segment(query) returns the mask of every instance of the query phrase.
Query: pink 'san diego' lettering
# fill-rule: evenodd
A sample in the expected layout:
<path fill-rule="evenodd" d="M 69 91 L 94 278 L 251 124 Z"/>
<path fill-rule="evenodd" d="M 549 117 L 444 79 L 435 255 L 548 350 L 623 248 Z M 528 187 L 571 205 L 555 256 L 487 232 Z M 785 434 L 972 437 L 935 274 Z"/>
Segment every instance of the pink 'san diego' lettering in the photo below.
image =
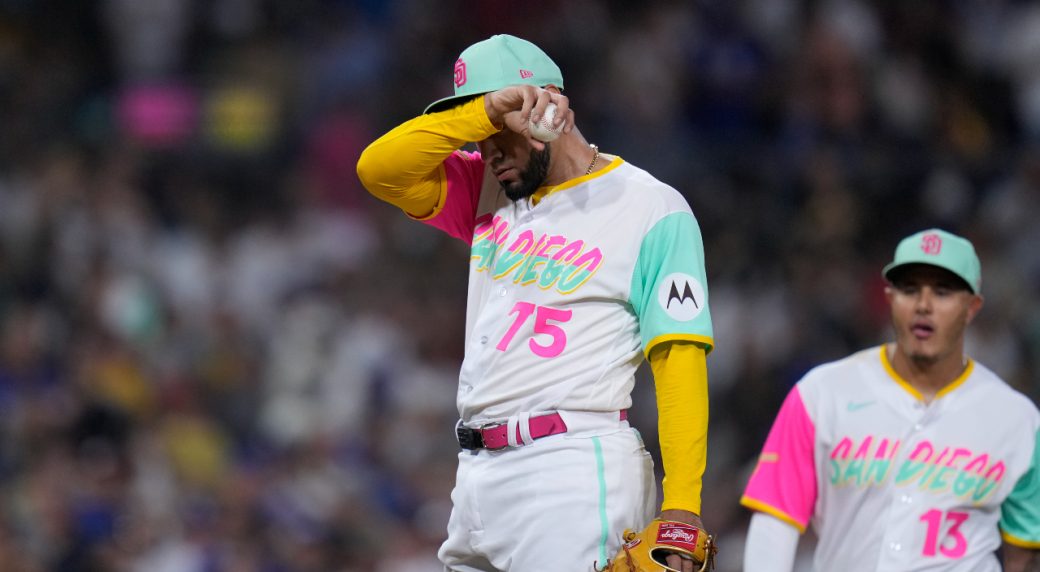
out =
<path fill-rule="evenodd" d="M 891 475 L 896 486 L 915 486 L 928 493 L 938 494 L 949 492 L 966 501 L 979 504 L 995 492 L 1006 474 L 1006 464 L 1001 460 L 991 458 L 989 454 L 975 451 L 966 447 L 938 446 L 927 440 L 923 440 L 910 446 L 909 453 L 896 465 L 901 443 L 898 439 L 881 438 L 870 435 L 858 440 L 845 436 L 833 447 L 829 456 L 831 484 L 835 486 L 882 486 Z"/>
<path fill-rule="evenodd" d="M 492 217 L 485 216 L 478 219 L 471 247 L 471 262 L 478 272 L 491 272 L 493 280 L 508 279 L 519 285 L 535 285 L 543 289 L 554 289 L 563 294 L 574 292 L 589 280 L 603 264 L 603 255 L 598 247 L 589 248 L 583 240 L 572 240 L 562 235 L 541 234 L 537 236 L 530 230 L 524 230 L 511 240 L 508 221 L 498 216 Z"/>

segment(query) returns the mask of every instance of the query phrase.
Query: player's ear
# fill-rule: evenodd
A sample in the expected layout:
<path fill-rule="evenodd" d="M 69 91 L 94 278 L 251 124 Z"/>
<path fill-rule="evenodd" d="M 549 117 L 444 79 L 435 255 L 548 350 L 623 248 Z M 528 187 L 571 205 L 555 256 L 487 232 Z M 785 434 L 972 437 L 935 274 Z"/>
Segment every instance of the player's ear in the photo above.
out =
<path fill-rule="evenodd" d="M 884 292 L 887 302 L 891 305 L 895 291 L 893 285 L 889 283 L 884 288 Z"/>
<path fill-rule="evenodd" d="M 984 299 L 982 295 L 978 294 L 972 294 L 968 303 L 967 324 L 971 323 L 975 316 L 982 308 L 984 304 Z"/>

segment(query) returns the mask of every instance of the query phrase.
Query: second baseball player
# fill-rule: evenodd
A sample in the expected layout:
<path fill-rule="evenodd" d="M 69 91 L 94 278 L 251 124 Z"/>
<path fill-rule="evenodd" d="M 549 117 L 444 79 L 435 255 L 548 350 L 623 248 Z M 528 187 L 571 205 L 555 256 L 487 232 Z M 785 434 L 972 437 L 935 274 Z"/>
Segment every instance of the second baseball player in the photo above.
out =
<path fill-rule="evenodd" d="M 1000 571 L 996 550 L 1002 549 L 1004 571 L 1033 571 L 1040 542 L 1040 415 L 1032 402 L 964 353 L 964 331 L 982 308 L 980 262 L 969 240 L 935 228 L 909 236 L 898 245 L 892 262 L 884 269 L 895 341 L 813 369 L 792 389 L 779 412 L 742 501 L 755 512 L 748 535 L 744 568 L 749 572 L 790 572 L 799 534 L 811 525 L 820 537 L 813 557 L 816 571 Z"/>

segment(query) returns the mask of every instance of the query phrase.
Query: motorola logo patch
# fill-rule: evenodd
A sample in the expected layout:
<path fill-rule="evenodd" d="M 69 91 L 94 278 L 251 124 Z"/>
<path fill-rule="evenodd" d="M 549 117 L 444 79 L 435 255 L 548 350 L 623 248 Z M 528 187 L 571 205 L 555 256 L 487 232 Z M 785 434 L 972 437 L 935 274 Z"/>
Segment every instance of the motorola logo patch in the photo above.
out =
<path fill-rule="evenodd" d="M 677 321 L 690 321 L 700 314 L 706 303 L 706 299 L 702 285 L 695 277 L 682 273 L 674 273 L 669 275 L 660 283 L 658 291 L 658 302 L 668 316 Z"/>

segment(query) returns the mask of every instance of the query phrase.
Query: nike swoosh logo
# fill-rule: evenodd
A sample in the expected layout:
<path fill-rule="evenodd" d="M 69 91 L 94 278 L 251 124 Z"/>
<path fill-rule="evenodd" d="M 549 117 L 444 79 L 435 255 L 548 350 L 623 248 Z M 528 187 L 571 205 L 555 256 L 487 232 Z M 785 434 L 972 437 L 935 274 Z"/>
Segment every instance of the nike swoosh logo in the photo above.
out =
<path fill-rule="evenodd" d="M 862 409 L 874 404 L 876 402 L 873 400 L 869 401 L 861 402 L 849 402 L 846 409 L 850 412 L 854 412 Z"/>

